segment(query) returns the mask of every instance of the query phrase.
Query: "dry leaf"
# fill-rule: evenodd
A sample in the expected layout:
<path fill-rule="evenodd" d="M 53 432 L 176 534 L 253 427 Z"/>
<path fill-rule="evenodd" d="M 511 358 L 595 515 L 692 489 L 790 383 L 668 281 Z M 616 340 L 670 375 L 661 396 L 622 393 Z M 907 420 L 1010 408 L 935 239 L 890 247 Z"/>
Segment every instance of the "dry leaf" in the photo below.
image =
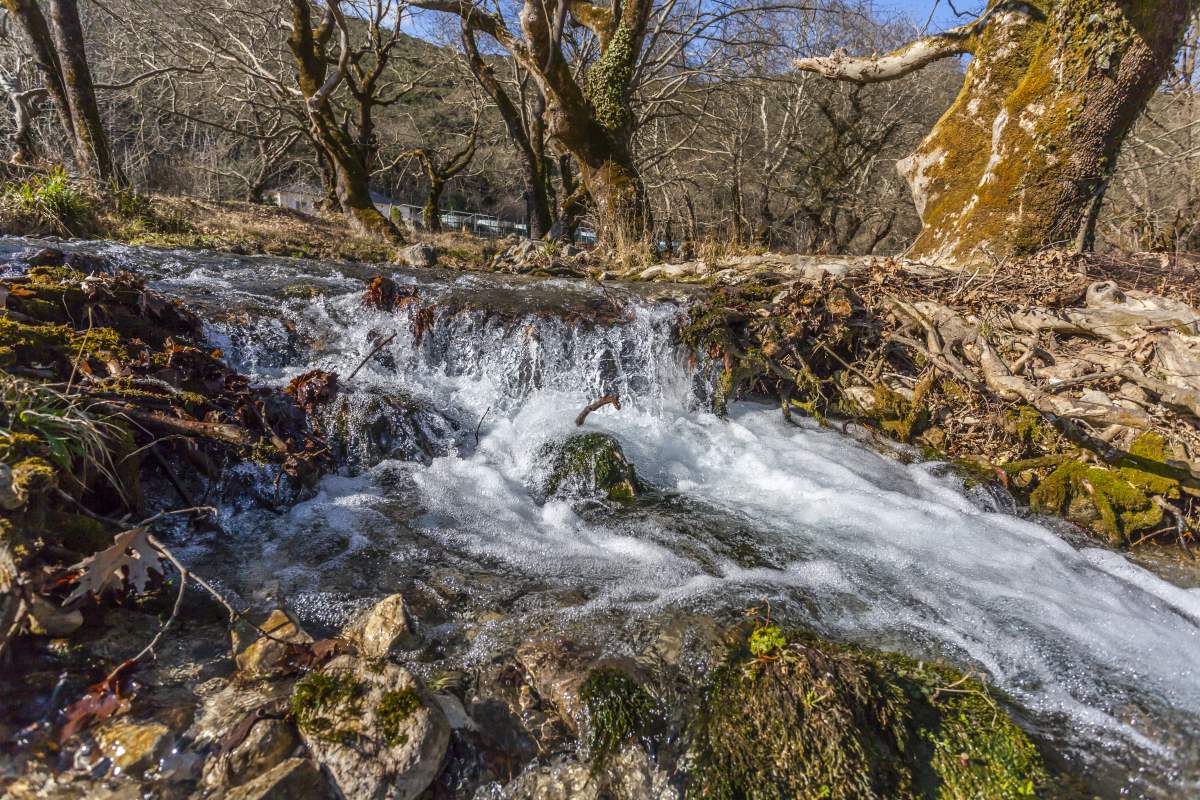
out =
<path fill-rule="evenodd" d="M 139 527 L 117 534 L 112 545 L 77 564 L 71 569 L 83 569 L 75 589 L 67 600 L 67 604 L 90 593 L 99 595 L 109 588 L 115 588 L 127 583 L 140 593 L 144 591 L 150 580 L 150 569 L 163 574 L 160 556 L 148 539 L 149 529 Z"/>

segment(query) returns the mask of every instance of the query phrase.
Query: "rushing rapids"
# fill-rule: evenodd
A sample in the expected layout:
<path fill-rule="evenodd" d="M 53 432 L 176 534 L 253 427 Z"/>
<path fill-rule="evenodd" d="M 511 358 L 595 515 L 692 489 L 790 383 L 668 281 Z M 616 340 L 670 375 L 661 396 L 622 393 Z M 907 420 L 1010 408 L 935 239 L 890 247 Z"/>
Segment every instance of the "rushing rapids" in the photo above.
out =
<path fill-rule="evenodd" d="M 656 621 L 678 614 L 734 620 L 746 607 L 769 604 L 773 616 L 837 638 L 975 668 L 1014 699 L 1027 725 L 1061 752 L 1097 793 L 1180 797 L 1200 788 L 1200 590 L 1170 584 L 1117 553 L 1074 541 L 1045 521 L 1024 519 L 1000 497 L 964 482 L 940 463 L 913 463 L 816 424 L 786 425 L 776 409 L 748 402 L 733 405 L 726 420 L 706 412 L 711 382 L 705 365 L 680 348 L 675 333 L 688 296 L 642 287 L 614 288 L 557 279 L 501 278 L 435 271 L 395 270 L 395 281 L 414 288 L 419 300 L 392 314 L 361 307 L 363 281 L 372 271 L 298 261 L 86 245 L 207 312 L 210 338 L 235 368 L 276 385 L 315 367 L 354 377 L 326 413 L 345 467 L 320 483 L 316 495 L 287 509 L 244 500 L 250 493 L 269 499 L 273 476 L 248 465 L 225 477 L 224 534 L 180 537 L 176 548 L 192 566 L 247 602 L 268 601 L 290 607 L 306 625 L 330 631 L 369 599 L 399 591 L 424 602 L 439 645 L 421 656 L 428 670 L 469 669 L 536 634 L 580 636 L 613 655 L 630 654 Z M 575 417 L 587 403 L 612 392 L 623 405 L 593 411 L 583 428 L 616 436 L 646 488 L 631 504 L 543 497 L 546 444 L 576 432 Z"/>

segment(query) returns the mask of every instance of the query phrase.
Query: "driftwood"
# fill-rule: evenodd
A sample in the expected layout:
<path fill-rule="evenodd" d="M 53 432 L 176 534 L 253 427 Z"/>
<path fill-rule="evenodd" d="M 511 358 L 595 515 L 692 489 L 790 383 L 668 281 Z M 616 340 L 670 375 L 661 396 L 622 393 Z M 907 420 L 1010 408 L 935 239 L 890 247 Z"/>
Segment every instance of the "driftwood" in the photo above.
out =
<path fill-rule="evenodd" d="M 609 394 L 601 397 L 591 403 L 582 409 L 575 419 L 576 426 L 582 426 L 589 415 L 594 411 L 606 405 L 612 405 L 615 409 L 620 410 L 621 406 L 620 397 L 616 394 Z"/>

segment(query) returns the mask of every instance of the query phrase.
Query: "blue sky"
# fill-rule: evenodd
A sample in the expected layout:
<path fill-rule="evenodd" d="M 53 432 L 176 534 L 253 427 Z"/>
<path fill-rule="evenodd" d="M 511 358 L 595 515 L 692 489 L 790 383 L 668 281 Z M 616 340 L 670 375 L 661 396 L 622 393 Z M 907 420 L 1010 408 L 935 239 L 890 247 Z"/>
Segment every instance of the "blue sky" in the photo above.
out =
<path fill-rule="evenodd" d="M 955 16 L 946 0 L 876 0 L 874 7 L 884 15 L 894 14 L 907 16 L 917 25 L 924 25 L 932 10 L 934 18 L 930 24 L 930 32 L 937 32 L 964 22 Z M 956 0 L 955 5 L 959 10 L 965 12 L 974 10 L 972 0 Z"/>

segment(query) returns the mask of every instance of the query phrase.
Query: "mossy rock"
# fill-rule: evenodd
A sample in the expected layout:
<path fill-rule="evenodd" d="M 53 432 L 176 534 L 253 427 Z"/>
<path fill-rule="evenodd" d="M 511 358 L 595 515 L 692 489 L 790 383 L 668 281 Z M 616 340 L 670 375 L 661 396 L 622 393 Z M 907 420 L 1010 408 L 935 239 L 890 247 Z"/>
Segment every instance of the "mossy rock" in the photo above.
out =
<path fill-rule="evenodd" d="M 639 485 L 633 465 L 627 459 L 615 437 L 602 433 L 594 432 L 574 435 L 562 441 L 549 444 L 543 449 L 541 455 L 549 464 L 549 476 L 543 488 L 546 496 L 561 496 L 573 494 L 602 494 L 611 500 L 626 502 L 633 500 L 639 491 Z"/>
<path fill-rule="evenodd" d="M 920 663 L 904 657 L 808 640 L 792 635 L 752 654 L 746 646 L 734 653 L 714 674 L 712 683 L 689 730 L 687 798 L 721 798 L 827 798 L 831 800 L 871 798 L 936 798 L 945 799 L 1036 797 L 1050 781 L 1037 748 L 979 682 L 952 669 Z"/>
<path fill-rule="evenodd" d="M 1106 535 L 1112 544 L 1122 544 L 1139 532 L 1152 529 L 1162 523 L 1163 509 L 1154 503 L 1147 491 L 1127 479 L 1127 475 L 1136 479 L 1141 471 L 1131 467 L 1116 471 L 1089 465 L 1077 460 L 1067 460 L 1042 480 L 1029 496 L 1030 507 L 1037 512 L 1056 515 L 1063 514 L 1076 523 L 1093 528 Z"/>

